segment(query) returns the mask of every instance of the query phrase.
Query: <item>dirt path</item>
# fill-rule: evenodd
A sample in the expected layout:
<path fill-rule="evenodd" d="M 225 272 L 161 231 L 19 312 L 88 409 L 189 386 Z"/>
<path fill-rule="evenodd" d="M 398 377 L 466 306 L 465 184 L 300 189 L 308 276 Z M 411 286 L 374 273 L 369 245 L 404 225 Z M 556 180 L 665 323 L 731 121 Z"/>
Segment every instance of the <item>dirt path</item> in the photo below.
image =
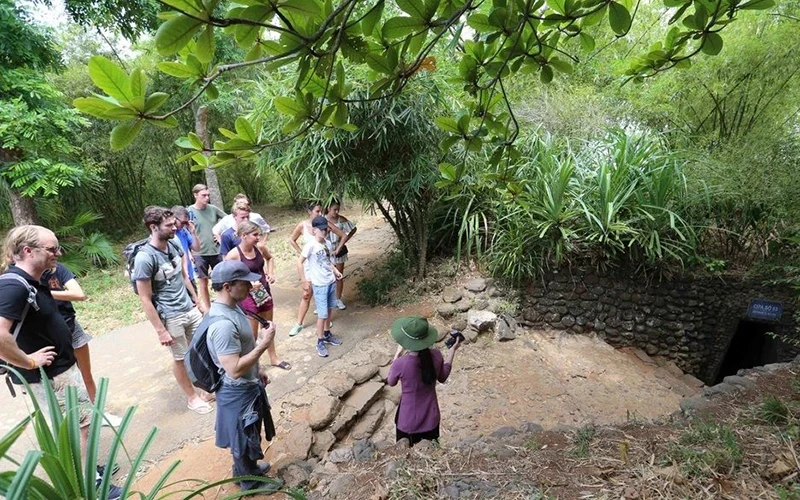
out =
<path fill-rule="evenodd" d="M 550 428 L 561 425 L 578 426 L 593 422 L 599 424 L 651 419 L 674 412 L 682 395 L 691 392 L 662 369 L 628 352 L 617 351 L 598 339 L 557 333 L 525 332 L 515 341 L 498 344 L 485 337 L 459 351 L 450 381 L 439 388 L 442 411 L 442 444 L 486 434 L 506 425 L 517 427 L 526 420 Z M 97 375 L 111 378 L 110 408 L 118 413 L 131 404 L 138 406 L 136 417 L 125 443 L 134 451 L 154 425 L 161 429 L 158 437 L 148 453 L 149 470 L 137 484 L 143 490 L 154 483 L 163 471 L 177 459 L 183 462 L 171 479 L 219 480 L 230 475 L 229 452 L 215 448 L 213 441 L 214 413 L 204 416 L 188 412 L 171 376 L 168 357 L 156 342 L 154 333 L 147 322 L 113 331 L 96 339 L 91 345 Z M 314 335 L 311 327 L 292 339 L 286 335 L 293 321 L 299 297 L 299 283 L 293 269 L 293 259 L 283 246 L 292 226 L 287 225 L 271 235 L 273 251 L 280 255 L 278 281 L 273 289 L 277 304 L 278 354 L 295 365 L 291 371 L 269 370 L 273 383 L 267 388 L 279 423 L 284 416 L 279 413 L 281 399 L 302 386 L 324 365 L 343 356 L 356 355 L 359 341 L 372 337 L 390 341 L 386 333 L 396 316 L 412 314 L 431 315 L 434 307 L 423 300 L 401 310 L 365 307 L 357 302 L 354 283 L 395 244 L 391 230 L 379 217 L 359 216 L 359 232 L 351 247 L 347 271 L 348 281 L 345 297 L 348 308 L 334 317 L 334 331 L 343 337 L 345 345 L 331 348 L 331 358 L 319 358 L 313 351 Z M 3 409 L 0 433 L 12 427 L 27 411 L 22 399 L 11 400 L 7 393 L 0 391 L 0 403 Z M 31 443 L 30 438 L 24 438 L 12 454 L 20 456 Z M 391 419 L 386 419 L 381 429 L 384 436 L 392 435 Z M 305 323 L 310 326 L 315 317 L 310 312 Z"/>

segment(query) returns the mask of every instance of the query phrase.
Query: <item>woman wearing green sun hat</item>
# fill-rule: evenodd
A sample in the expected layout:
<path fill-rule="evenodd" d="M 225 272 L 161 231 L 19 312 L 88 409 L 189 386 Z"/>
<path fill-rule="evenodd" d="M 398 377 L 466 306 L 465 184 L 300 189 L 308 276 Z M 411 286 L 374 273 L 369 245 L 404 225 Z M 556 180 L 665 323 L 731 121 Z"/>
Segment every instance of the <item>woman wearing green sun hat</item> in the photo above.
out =
<path fill-rule="evenodd" d="M 435 440 L 439 438 L 440 414 L 435 386 L 437 381 L 443 383 L 449 378 L 455 353 L 461 344 L 459 340 L 449 349 L 446 362 L 438 349 L 428 349 L 438 340 L 438 332 L 425 318 L 413 316 L 396 319 L 392 327 L 391 334 L 400 347 L 391 366 L 387 381 L 388 385 L 395 386 L 400 380 L 402 392 L 395 419 L 396 425 L 396 440 L 407 438 L 412 445 L 422 440 Z M 406 355 L 402 355 L 403 350 L 409 351 Z"/>

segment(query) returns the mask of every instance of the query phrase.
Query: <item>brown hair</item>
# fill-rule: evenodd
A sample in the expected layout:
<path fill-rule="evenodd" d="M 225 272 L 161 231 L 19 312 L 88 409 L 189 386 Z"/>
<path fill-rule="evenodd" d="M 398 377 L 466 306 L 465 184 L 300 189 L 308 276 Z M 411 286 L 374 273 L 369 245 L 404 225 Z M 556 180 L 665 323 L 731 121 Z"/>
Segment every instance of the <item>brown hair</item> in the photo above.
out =
<path fill-rule="evenodd" d="M 150 225 L 154 225 L 158 226 L 166 219 L 174 216 L 173 212 L 164 207 L 156 206 L 149 206 L 145 208 L 143 220 L 146 229 L 150 232 Z"/>
<path fill-rule="evenodd" d="M 208 190 L 208 187 L 206 185 L 202 184 L 197 184 L 193 187 L 192 191 L 193 195 L 195 195 L 201 191 L 206 190 Z"/>
<path fill-rule="evenodd" d="M 251 212 L 251 209 L 249 203 L 239 200 L 238 200 L 233 203 L 231 210 L 231 213 L 234 214 L 234 212 L 239 211 L 244 211 Z"/>
<path fill-rule="evenodd" d="M 45 228 L 37 225 L 23 225 L 15 227 L 7 234 L 3 247 L 2 263 L 0 263 L 0 268 L 4 270 L 21 258 L 24 247 L 40 247 L 41 243 L 40 235 Z"/>
<path fill-rule="evenodd" d="M 261 227 L 254 223 L 248 220 L 249 221 L 244 221 L 240 223 L 237 229 L 236 233 L 240 238 L 245 235 L 257 232 L 260 236 L 262 232 Z"/>
<path fill-rule="evenodd" d="M 175 205 L 177 206 L 173 206 L 170 210 L 175 217 L 180 218 L 187 217 L 189 216 L 188 211 L 186 208 L 180 205 Z"/>
<path fill-rule="evenodd" d="M 234 196 L 233 201 L 235 202 L 240 200 L 244 200 L 249 203 L 249 199 L 246 194 L 240 193 L 239 193 Z"/>

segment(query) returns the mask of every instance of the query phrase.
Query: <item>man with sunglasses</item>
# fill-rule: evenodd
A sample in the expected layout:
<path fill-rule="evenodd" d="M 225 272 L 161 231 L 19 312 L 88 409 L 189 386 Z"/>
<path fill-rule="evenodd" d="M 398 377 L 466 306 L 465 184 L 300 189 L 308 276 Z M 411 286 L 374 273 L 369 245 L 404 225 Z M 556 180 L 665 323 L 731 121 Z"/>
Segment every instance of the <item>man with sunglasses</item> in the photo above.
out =
<path fill-rule="evenodd" d="M 0 359 L 17 368 L 41 404 L 46 401 L 46 393 L 41 376 L 40 367 L 52 386 L 60 406 L 65 409 L 67 386 L 76 388 L 78 402 L 78 413 L 81 430 L 80 436 L 85 449 L 93 406 L 76 361 L 72 341 L 72 332 L 61 314 L 49 288 L 40 283 L 41 276 L 47 270 L 55 267 L 62 250 L 55 234 L 47 228 L 34 225 L 24 225 L 13 228 L 8 234 L 4 243 L 3 266 L 7 268 L 0 282 Z M 121 489 L 111 484 L 108 499 L 115 500 L 121 496 Z M 16 377 L 12 377 L 13 383 L 21 383 Z M 98 474 L 97 483 L 98 488 L 102 479 Z"/>

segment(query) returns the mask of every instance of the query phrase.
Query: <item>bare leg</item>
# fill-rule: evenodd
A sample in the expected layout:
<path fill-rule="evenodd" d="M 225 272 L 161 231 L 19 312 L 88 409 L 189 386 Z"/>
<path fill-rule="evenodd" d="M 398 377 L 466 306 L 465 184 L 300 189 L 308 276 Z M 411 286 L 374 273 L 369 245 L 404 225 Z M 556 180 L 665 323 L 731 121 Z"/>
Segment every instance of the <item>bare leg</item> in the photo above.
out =
<path fill-rule="evenodd" d="M 336 297 L 341 300 L 343 294 L 344 278 L 340 279 L 342 280 L 337 280 L 336 285 Z M 340 271 L 343 276 L 344 272 L 345 263 L 338 263 L 340 264 L 335 264 L 335 268 Z"/>
<path fill-rule="evenodd" d="M 183 391 L 187 397 L 188 405 L 195 406 L 204 401 L 196 394 L 194 387 L 191 382 L 186 371 L 183 360 L 174 360 L 173 367 L 173 374 L 179 386 Z"/>
<path fill-rule="evenodd" d="M 306 315 L 310 306 L 310 298 L 303 297 L 300 304 L 297 319 L 297 324 L 302 325 Z"/>
<path fill-rule="evenodd" d="M 268 345 L 267 350 L 270 359 L 270 363 L 273 367 L 279 365 L 281 361 L 278 357 L 276 351 L 276 342 L 274 336 L 272 342 Z M 269 321 L 273 321 L 273 310 L 269 310 L 260 313 L 259 315 L 263 318 Z"/>
<path fill-rule="evenodd" d="M 86 344 L 74 350 L 74 351 L 78 366 L 90 399 L 94 404 L 96 393 L 96 385 L 91 370 L 91 365 L 89 349 L 89 345 Z"/>
<path fill-rule="evenodd" d="M 198 277 L 198 291 L 199 295 L 198 299 L 204 306 L 207 311 L 210 306 L 209 283 L 209 278 L 204 278 Z"/>

